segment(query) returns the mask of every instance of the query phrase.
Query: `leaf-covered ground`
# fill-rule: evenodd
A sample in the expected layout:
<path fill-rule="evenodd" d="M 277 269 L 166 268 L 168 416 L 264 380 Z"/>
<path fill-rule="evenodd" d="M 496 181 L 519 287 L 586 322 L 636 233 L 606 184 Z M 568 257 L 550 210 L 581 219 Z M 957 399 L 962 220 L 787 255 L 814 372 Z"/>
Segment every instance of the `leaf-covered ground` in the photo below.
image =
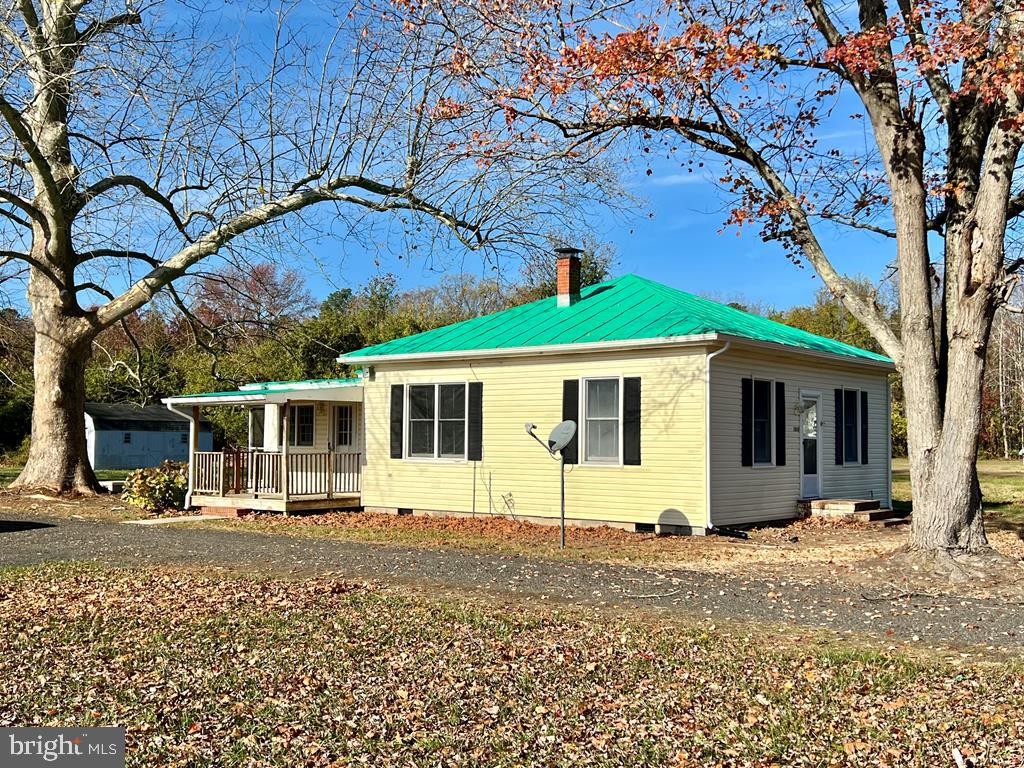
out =
<path fill-rule="evenodd" d="M 268 580 L 174 570 L 122 570 L 72 565 L 0 571 L 0 725 L 121 724 L 129 730 L 129 765 L 459 766 L 710 766 L 955 765 L 954 749 L 968 765 L 1019 766 L 1024 758 L 1024 680 L 1020 666 L 1005 664 L 955 666 L 828 645 L 811 637 L 668 623 L 647 612 L 620 619 L 581 609 L 560 610 L 414 597 L 389 589 L 323 578 L 303 581 Z"/>

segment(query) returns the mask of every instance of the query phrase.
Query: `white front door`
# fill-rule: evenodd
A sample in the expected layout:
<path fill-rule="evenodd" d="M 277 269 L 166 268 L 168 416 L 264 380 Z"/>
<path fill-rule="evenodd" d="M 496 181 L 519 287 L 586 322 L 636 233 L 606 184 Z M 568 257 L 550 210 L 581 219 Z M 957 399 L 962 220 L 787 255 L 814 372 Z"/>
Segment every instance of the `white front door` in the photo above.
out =
<path fill-rule="evenodd" d="M 821 395 L 816 393 L 810 394 L 801 393 L 801 498 L 817 498 L 821 496 L 820 416 L 821 408 Z"/>

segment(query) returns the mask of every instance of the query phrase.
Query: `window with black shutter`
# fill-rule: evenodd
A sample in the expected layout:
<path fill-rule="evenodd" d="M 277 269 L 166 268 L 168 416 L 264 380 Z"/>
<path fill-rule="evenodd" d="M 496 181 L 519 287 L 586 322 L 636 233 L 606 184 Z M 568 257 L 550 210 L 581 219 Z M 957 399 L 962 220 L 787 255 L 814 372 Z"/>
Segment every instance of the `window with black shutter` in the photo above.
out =
<path fill-rule="evenodd" d="M 841 388 L 835 390 L 835 464 L 841 465 L 866 464 L 868 447 L 868 393 L 862 390 Z"/>
<path fill-rule="evenodd" d="M 773 463 L 773 430 L 772 425 L 773 419 L 772 382 L 768 381 L 755 379 L 753 386 L 753 454 L 754 464 L 767 465 Z"/>
<path fill-rule="evenodd" d="M 858 414 L 859 406 L 858 392 L 854 390 L 844 390 L 843 434 L 844 438 L 844 463 L 859 462 L 859 418 Z"/>
<path fill-rule="evenodd" d="M 407 387 L 406 410 L 406 435 L 407 439 L 406 458 L 421 459 L 466 459 L 467 411 L 466 383 L 447 383 L 442 384 L 412 384 Z"/>
<path fill-rule="evenodd" d="M 768 466 L 785 463 L 784 437 L 783 433 L 785 414 L 779 412 L 779 406 L 784 407 L 784 384 L 761 379 L 743 378 L 741 382 L 741 462 L 743 466 Z"/>

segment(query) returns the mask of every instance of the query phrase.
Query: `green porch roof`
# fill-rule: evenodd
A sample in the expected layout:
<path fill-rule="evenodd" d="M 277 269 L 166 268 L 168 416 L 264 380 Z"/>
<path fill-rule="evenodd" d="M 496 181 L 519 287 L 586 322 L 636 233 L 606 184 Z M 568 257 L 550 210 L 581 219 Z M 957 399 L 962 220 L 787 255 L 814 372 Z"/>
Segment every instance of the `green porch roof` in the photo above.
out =
<path fill-rule="evenodd" d="M 230 391 L 208 392 L 178 395 L 168 399 L 176 401 L 186 399 L 190 400 L 198 398 L 225 398 L 245 396 L 253 396 L 294 392 L 309 392 L 319 389 L 361 385 L 363 380 L 359 377 L 347 377 L 343 378 L 259 382 L 241 385 L 239 389 Z"/>
<path fill-rule="evenodd" d="M 604 342 L 623 342 L 713 334 L 725 335 L 876 362 L 891 363 L 885 356 L 817 335 L 690 294 L 632 274 L 582 289 L 580 301 L 569 307 L 559 307 L 554 296 L 488 315 L 361 349 L 341 356 L 340 361 L 358 365 L 361 358 L 495 350 Z"/>

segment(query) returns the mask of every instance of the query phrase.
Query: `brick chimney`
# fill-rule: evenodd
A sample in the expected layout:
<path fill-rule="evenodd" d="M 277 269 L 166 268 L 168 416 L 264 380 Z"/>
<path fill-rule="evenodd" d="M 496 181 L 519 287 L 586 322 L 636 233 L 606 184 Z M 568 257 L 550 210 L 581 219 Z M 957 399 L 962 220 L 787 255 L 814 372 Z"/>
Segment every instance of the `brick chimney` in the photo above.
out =
<path fill-rule="evenodd" d="M 559 307 L 568 307 L 579 301 L 580 295 L 581 250 L 576 248 L 564 247 L 556 249 L 557 261 L 557 302 Z"/>

